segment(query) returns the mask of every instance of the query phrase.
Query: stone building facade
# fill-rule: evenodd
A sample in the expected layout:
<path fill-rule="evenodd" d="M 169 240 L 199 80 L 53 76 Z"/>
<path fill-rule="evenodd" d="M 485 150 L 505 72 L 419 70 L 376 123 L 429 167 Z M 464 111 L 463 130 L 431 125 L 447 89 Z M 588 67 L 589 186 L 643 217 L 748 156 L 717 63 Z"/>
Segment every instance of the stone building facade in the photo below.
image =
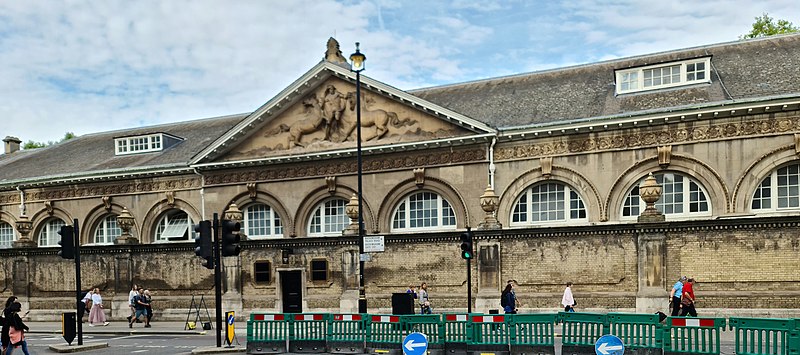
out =
<path fill-rule="evenodd" d="M 370 253 L 364 271 L 370 313 L 390 312 L 392 292 L 403 292 L 408 285 L 428 282 L 435 311 L 466 310 L 466 266 L 459 253 L 459 235 L 471 226 L 476 242 L 471 299 L 477 312 L 499 308 L 499 294 L 507 279 L 516 281 L 523 312 L 557 311 L 564 283 L 571 280 L 580 309 L 651 312 L 666 309 L 669 289 L 682 274 L 696 278 L 700 312 L 724 314 L 797 316 L 800 305 L 800 221 L 800 79 L 800 35 L 791 35 L 699 47 L 560 69 L 409 91 L 362 76 L 363 212 L 367 235 L 384 237 L 384 252 Z M 113 304 L 111 317 L 127 316 L 127 294 L 132 282 L 151 288 L 165 316 L 184 317 L 192 295 L 205 295 L 213 308 L 213 274 L 195 257 L 192 224 L 237 207 L 242 211 L 242 254 L 224 259 L 224 308 L 240 311 L 357 311 L 360 239 L 352 233 L 355 222 L 346 212 L 357 190 L 355 127 L 355 76 L 337 53 L 328 53 L 320 63 L 253 113 L 86 135 L 46 148 L 20 151 L 18 138 L 7 137 L 5 153 L 0 156 L 0 234 L 3 295 L 16 294 L 30 306 L 34 317 L 46 318 L 71 307 L 75 286 L 74 263 L 57 257 L 58 227 L 78 221 L 82 260 L 82 288 L 98 287 Z M 656 207 L 664 217 L 645 222 L 638 219 L 646 204 L 639 198 L 640 184 L 651 172 L 662 187 Z M 131 225 L 119 221 L 122 215 L 133 217 Z"/>

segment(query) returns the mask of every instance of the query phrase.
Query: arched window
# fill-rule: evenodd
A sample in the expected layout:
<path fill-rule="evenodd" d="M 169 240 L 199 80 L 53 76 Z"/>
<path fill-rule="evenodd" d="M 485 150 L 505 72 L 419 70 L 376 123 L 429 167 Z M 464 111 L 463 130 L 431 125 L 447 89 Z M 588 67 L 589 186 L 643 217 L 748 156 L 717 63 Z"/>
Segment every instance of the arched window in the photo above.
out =
<path fill-rule="evenodd" d="M 532 186 L 524 191 L 516 202 L 511 218 L 511 225 L 527 225 L 532 223 L 549 222 L 561 222 L 587 220 L 587 216 L 584 203 L 578 193 L 565 184 L 554 182 L 547 182 Z"/>
<path fill-rule="evenodd" d="M 117 237 L 121 236 L 121 230 L 117 223 L 117 219 L 116 215 L 109 215 L 100 222 L 97 227 L 95 231 L 93 243 L 98 244 L 113 244 Z"/>
<path fill-rule="evenodd" d="M 180 210 L 171 210 L 166 213 L 163 216 L 157 224 L 154 241 L 158 242 L 179 241 L 187 241 L 194 233 L 193 229 L 191 228 L 192 222 L 187 213 Z"/>
<path fill-rule="evenodd" d="M 8 223 L 4 222 L 0 222 L 0 248 L 8 248 L 12 247 L 12 243 L 15 239 L 15 232 L 12 226 Z"/>
<path fill-rule="evenodd" d="M 308 236 L 332 236 L 341 235 L 342 231 L 349 225 L 350 220 L 345 211 L 345 207 L 348 201 L 344 199 L 337 198 L 324 201 L 317 206 L 308 224 Z"/>
<path fill-rule="evenodd" d="M 392 230 L 397 231 L 411 231 L 445 229 L 455 229 L 456 225 L 456 219 L 454 211 L 449 202 L 434 192 L 418 192 L 408 196 L 401 200 L 394 212 L 392 220 Z"/>
<path fill-rule="evenodd" d="M 61 227 L 66 225 L 66 223 L 60 219 L 54 218 L 47 221 L 42 227 L 39 232 L 38 240 L 39 246 L 57 246 L 59 241 L 61 237 L 58 233 Z"/>
<path fill-rule="evenodd" d="M 668 216 L 677 217 L 703 216 L 711 214 L 710 206 L 703 188 L 700 184 L 689 177 L 675 173 L 659 173 L 654 175 L 658 183 L 662 188 L 661 196 L 655 204 L 656 209 Z M 646 203 L 640 198 L 639 191 L 639 186 L 645 178 L 642 178 L 630 191 L 624 200 L 622 208 L 622 219 L 636 218 L 645 209 Z"/>
<path fill-rule="evenodd" d="M 280 238 L 283 234 L 283 229 L 280 217 L 270 206 L 262 203 L 259 203 L 246 206 L 244 213 L 244 230 L 248 238 Z"/>
<path fill-rule="evenodd" d="M 754 193 L 751 205 L 751 209 L 755 211 L 774 211 L 794 209 L 800 208 L 800 164 L 793 164 L 776 169 L 771 174 L 764 178 L 761 183 L 756 189 Z"/>

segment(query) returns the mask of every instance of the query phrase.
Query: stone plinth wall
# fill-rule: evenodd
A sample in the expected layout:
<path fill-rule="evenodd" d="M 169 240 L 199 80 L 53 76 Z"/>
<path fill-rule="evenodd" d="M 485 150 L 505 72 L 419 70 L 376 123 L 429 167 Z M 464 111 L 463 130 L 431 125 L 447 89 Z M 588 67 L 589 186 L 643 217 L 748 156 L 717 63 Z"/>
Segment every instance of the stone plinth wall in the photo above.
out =
<path fill-rule="evenodd" d="M 800 225 L 789 218 L 765 218 L 734 221 L 675 222 L 652 225 L 629 225 L 488 231 L 475 231 L 477 257 L 472 262 L 472 294 L 476 312 L 499 308 L 499 290 L 510 279 L 516 280 L 518 297 L 524 312 L 558 311 L 564 281 L 574 281 L 573 291 L 580 310 L 636 310 L 638 298 L 651 297 L 666 299 L 670 288 L 681 274 L 697 278 L 696 291 L 699 309 L 713 309 L 716 314 L 737 314 L 737 308 L 750 315 L 786 313 L 800 308 L 800 263 Z M 354 301 L 357 296 L 358 246 L 356 237 L 247 240 L 238 259 L 226 258 L 224 306 L 241 314 L 257 311 L 280 312 L 282 299 L 281 271 L 299 271 L 302 275 L 303 310 L 307 312 L 328 312 L 349 311 L 342 301 Z M 193 243 L 122 246 L 90 246 L 81 248 L 83 290 L 98 286 L 113 320 L 127 316 L 127 296 L 131 283 L 142 284 L 153 293 L 156 309 L 178 318 L 185 317 L 192 295 L 203 295 L 212 315 L 214 304 L 213 272 L 202 267 L 199 259 L 194 256 Z M 428 283 L 431 300 L 436 311 L 463 311 L 466 307 L 467 282 L 465 261 L 460 258 L 458 234 L 453 232 L 418 235 L 386 235 L 384 252 L 371 254 L 371 260 L 366 263 L 365 276 L 370 312 L 391 311 L 391 293 L 404 291 L 409 284 Z M 3 296 L 17 295 L 34 314 L 55 314 L 72 308 L 75 286 L 74 261 L 58 258 L 56 248 L 8 249 L 0 251 L 0 268 Z M 666 255 L 641 258 L 640 241 L 645 236 L 664 236 L 648 239 L 647 243 L 662 243 L 665 247 L 649 248 Z M 270 283 L 256 283 L 254 262 L 270 262 Z M 327 280 L 312 281 L 311 261 L 327 261 Z M 649 275 L 647 287 L 656 291 L 643 296 L 640 275 Z M 292 250 L 284 263 L 281 249 Z M 661 268 L 666 272 L 641 272 Z"/>

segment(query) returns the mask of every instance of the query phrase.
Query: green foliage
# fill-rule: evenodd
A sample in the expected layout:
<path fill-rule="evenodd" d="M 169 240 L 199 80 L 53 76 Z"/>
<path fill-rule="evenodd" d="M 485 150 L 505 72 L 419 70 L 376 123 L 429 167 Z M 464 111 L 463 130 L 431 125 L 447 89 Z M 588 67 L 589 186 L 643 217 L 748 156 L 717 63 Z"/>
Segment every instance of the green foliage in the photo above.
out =
<path fill-rule="evenodd" d="M 30 140 L 23 144 L 22 148 L 27 150 L 28 149 L 32 149 L 41 148 L 55 144 L 63 142 L 76 137 L 75 133 L 70 132 L 66 132 L 64 136 L 61 140 L 57 141 L 40 142 L 36 142 L 32 140 Z"/>
<path fill-rule="evenodd" d="M 780 19 L 776 21 L 765 12 L 761 17 L 755 17 L 756 21 L 752 24 L 752 28 L 750 32 L 740 37 L 740 39 L 746 39 L 771 36 L 774 35 L 792 33 L 800 32 L 800 28 L 796 27 L 790 22 L 786 20 Z"/>

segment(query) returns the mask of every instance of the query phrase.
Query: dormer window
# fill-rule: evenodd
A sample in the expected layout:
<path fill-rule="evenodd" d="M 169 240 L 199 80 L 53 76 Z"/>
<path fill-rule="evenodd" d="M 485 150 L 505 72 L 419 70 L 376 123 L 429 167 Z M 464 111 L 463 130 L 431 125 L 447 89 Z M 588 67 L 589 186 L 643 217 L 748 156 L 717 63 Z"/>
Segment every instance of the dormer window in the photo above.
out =
<path fill-rule="evenodd" d="M 705 58 L 696 59 L 666 64 L 653 65 L 630 69 L 618 70 L 615 72 L 616 76 L 616 93 L 621 94 L 687 85 L 699 83 L 710 83 L 710 57 Z"/>
<path fill-rule="evenodd" d="M 182 140 L 177 137 L 162 133 L 115 138 L 116 155 L 124 155 L 160 151 L 176 144 Z"/>

